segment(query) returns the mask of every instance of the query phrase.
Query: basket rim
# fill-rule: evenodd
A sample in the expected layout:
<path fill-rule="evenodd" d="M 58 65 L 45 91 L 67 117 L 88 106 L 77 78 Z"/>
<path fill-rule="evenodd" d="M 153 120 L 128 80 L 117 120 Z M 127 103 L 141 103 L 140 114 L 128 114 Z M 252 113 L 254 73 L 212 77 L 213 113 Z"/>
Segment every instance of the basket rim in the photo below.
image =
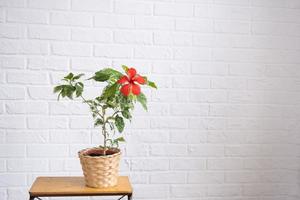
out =
<path fill-rule="evenodd" d="M 91 149 L 104 149 L 101 147 L 92 147 L 90 148 L 86 148 L 79 151 L 78 152 L 79 157 L 84 157 L 93 159 L 97 159 L 102 158 L 102 159 L 106 158 L 110 158 L 118 156 L 121 154 L 121 150 L 118 148 L 107 148 L 110 149 L 117 150 L 117 152 L 113 154 L 109 155 L 95 156 L 84 155 L 83 152 L 84 152 Z"/>

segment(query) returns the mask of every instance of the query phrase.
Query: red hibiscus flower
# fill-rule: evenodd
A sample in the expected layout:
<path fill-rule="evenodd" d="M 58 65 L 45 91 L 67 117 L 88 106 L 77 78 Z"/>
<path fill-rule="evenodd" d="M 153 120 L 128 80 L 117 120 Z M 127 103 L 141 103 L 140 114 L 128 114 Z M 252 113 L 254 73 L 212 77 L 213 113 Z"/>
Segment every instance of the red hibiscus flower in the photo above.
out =
<path fill-rule="evenodd" d="M 140 86 L 137 84 L 142 84 L 142 85 L 146 83 L 145 79 L 143 77 L 136 73 L 136 71 L 134 68 L 130 68 L 126 71 L 127 75 L 127 76 L 125 75 L 121 77 L 118 81 L 119 84 L 122 84 L 122 86 L 120 90 L 121 92 L 124 96 L 128 96 L 131 92 L 134 95 L 139 95 L 141 92 Z"/>

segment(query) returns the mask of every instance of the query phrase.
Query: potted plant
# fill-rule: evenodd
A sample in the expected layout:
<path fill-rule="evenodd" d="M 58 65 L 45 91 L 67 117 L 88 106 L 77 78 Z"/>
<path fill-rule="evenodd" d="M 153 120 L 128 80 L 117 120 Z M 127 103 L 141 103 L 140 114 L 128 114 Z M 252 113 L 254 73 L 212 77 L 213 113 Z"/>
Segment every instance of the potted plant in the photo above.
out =
<path fill-rule="evenodd" d="M 116 185 L 118 176 L 119 164 L 121 152 L 119 148 L 119 143 L 125 141 L 121 135 L 116 133 L 117 132 L 122 133 L 125 126 L 125 120 L 131 120 L 132 116 L 131 112 L 133 111 L 135 103 L 139 102 L 146 111 L 147 109 L 147 97 L 141 92 L 140 85 L 145 85 L 153 88 L 157 88 L 154 82 L 149 81 L 147 77 L 139 75 L 134 68 L 129 68 L 124 65 L 122 67 L 126 73 L 124 74 L 112 68 L 105 68 L 97 72 L 91 77 L 85 80 L 92 80 L 106 83 L 106 85 L 102 91 L 101 95 L 96 97 L 93 99 L 87 99 L 83 97 L 84 85 L 80 80 L 84 75 L 84 74 L 75 75 L 71 72 L 61 80 L 65 83 L 54 87 L 54 93 L 58 93 L 58 99 L 66 97 L 70 99 L 77 98 L 81 98 L 84 103 L 88 105 L 92 114 L 94 121 L 94 126 L 99 127 L 100 131 L 103 136 L 103 144 L 98 147 L 84 149 L 79 151 L 78 153 L 82 167 L 86 185 L 90 187 L 110 187 Z"/>

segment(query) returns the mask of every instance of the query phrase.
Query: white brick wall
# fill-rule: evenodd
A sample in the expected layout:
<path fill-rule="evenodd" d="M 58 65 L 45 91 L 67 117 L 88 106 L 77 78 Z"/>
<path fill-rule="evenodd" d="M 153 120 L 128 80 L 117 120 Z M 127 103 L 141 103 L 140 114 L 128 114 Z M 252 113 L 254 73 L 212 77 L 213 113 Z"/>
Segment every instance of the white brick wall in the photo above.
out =
<path fill-rule="evenodd" d="M 156 91 L 145 90 L 149 97 L 149 112 L 145 113 L 138 107 L 132 123 L 127 125 L 126 134 L 127 144 L 122 146 L 123 154 L 121 165 L 121 174 L 130 175 L 134 190 L 134 199 L 163 200 L 168 199 L 187 200 L 300 200 L 300 155 L 299 151 L 300 139 L 299 133 L 300 107 L 300 4 L 298 0 L 83 0 L 0 0 L 0 200 L 28 199 L 27 192 L 35 177 L 41 175 L 77 175 L 82 174 L 76 152 L 80 149 L 98 144 L 101 138 L 99 131 L 92 128 L 92 121 L 87 108 L 78 101 L 57 101 L 52 89 L 68 71 L 90 73 L 102 67 L 124 64 L 135 66 L 142 74 L 150 75 L 160 88 Z M 99 94 L 92 84 L 87 84 L 88 96 Z"/>

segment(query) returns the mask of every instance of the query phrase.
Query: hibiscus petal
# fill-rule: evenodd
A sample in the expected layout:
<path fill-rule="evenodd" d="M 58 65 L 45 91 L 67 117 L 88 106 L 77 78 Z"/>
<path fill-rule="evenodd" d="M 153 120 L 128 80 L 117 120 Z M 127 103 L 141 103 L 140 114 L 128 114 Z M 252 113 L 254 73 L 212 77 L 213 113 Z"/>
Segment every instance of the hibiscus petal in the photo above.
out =
<path fill-rule="evenodd" d="M 137 74 L 132 80 L 135 81 L 140 84 L 145 84 L 146 82 L 146 80 L 141 76 Z"/>
<path fill-rule="evenodd" d="M 130 68 L 127 70 L 127 74 L 129 78 L 130 81 L 136 74 L 136 70 L 134 68 Z"/>
<path fill-rule="evenodd" d="M 118 81 L 119 84 L 129 83 L 128 77 L 126 76 L 122 76 Z"/>
<path fill-rule="evenodd" d="M 126 84 L 122 86 L 120 90 L 121 92 L 124 96 L 128 96 L 130 93 L 131 88 L 131 84 Z"/>
<path fill-rule="evenodd" d="M 131 84 L 132 86 L 131 90 L 132 88 L 132 93 L 135 95 L 139 95 L 141 92 L 140 86 L 136 84 Z"/>

